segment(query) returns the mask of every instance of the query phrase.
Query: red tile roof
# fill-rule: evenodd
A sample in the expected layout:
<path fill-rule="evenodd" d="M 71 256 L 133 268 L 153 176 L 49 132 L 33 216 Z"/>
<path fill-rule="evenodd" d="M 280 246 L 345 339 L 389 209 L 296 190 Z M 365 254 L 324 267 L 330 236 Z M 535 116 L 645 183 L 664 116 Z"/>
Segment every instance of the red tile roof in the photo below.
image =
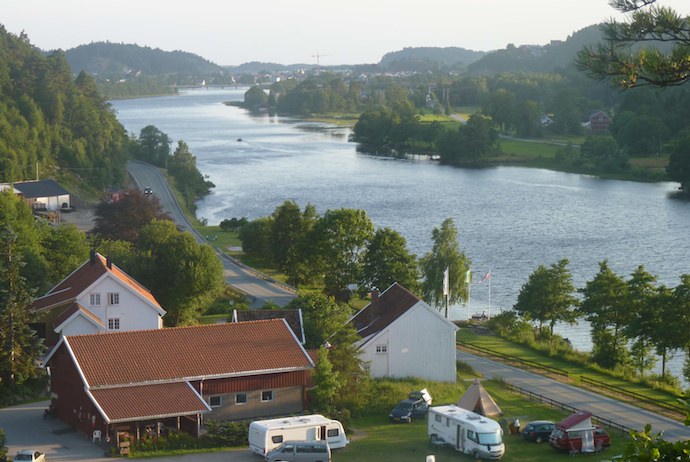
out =
<path fill-rule="evenodd" d="M 34 300 L 28 308 L 32 311 L 42 311 L 73 301 L 89 287 L 106 273 L 110 274 L 158 308 L 162 310 L 155 298 L 148 290 L 115 265 L 111 263 L 97 252 L 93 257 L 88 260 L 44 295 Z"/>
<path fill-rule="evenodd" d="M 75 336 L 66 336 L 63 341 L 71 350 L 83 374 L 89 388 L 95 388 L 129 384 L 140 384 L 249 375 L 273 372 L 310 369 L 314 366 L 308 354 L 297 341 L 283 319 L 172 328 L 165 329 Z M 54 352 L 61 347 L 59 343 L 46 359 L 47 362 Z"/>
<path fill-rule="evenodd" d="M 351 320 L 352 323 L 360 336 L 365 339 L 382 331 L 421 300 L 409 291 L 397 283 L 394 283 L 369 304 L 359 311 Z"/>
<path fill-rule="evenodd" d="M 99 408 L 106 422 L 110 423 L 127 422 L 141 420 L 150 420 L 208 412 L 210 408 L 192 387 L 185 382 L 150 385 L 91 390 L 90 393 L 94 402 Z"/>
<path fill-rule="evenodd" d="M 258 310 L 233 310 L 233 322 L 241 322 L 257 320 L 274 319 L 285 319 L 301 343 L 305 343 L 304 332 L 302 325 L 302 316 L 301 309 L 279 309 L 275 310 L 263 309 Z"/>

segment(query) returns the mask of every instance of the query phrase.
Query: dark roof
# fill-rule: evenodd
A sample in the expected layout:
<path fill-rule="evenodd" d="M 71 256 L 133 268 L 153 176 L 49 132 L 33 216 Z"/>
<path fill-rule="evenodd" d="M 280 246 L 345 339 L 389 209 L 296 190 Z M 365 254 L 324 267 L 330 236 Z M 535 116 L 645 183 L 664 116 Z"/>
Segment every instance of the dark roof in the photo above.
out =
<path fill-rule="evenodd" d="M 253 375 L 311 369 L 314 365 L 307 353 L 298 342 L 284 320 L 272 320 L 245 322 L 110 333 L 106 335 L 94 334 L 63 337 L 46 359 L 47 364 L 55 352 L 64 345 L 70 350 L 88 388 L 102 388 L 123 385 L 133 385 Z M 122 352 L 133 352 L 123 361 Z"/>
<path fill-rule="evenodd" d="M 303 344 L 305 343 L 301 309 L 291 309 L 265 310 L 233 310 L 233 322 L 240 322 L 273 319 L 285 319 L 292 330 L 300 342 Z"/>
<path fill-rule="evenodd" d="M 25 198 L 50 197 L 70 194 L 66 190 L 55 181 L 51 179 L 44 180 L 21 182 L 13 183 L 14 188 L 21 192 Z"/>
<path fill-rule="evenodd" d="M 557 425 L 561 426 L 566 429 L 568 429 L 586 420 L 591 418 L 592 414 L 586 411 L 582 411 L 580 410 L 557 423 Z"/>
<path fill-rule="evenodd" d="M 350 321 L 353 325 L 363 340 L 382 331 L 421 300 L 409 291 L 397 283 L 394 283 L 355 315 Z"/>

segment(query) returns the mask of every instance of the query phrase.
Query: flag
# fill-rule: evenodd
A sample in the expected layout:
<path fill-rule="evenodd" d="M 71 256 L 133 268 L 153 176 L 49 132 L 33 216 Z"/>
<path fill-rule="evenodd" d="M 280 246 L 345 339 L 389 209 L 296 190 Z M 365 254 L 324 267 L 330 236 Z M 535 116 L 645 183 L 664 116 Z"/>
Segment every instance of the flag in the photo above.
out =
<path fill-rule="evenodd" d="M 443 275 L 443 295 L 445 296 L 449 295 L 449 268 L 445 268 Z"/>
<path fill-rule="evenodd" d="M 488 271 L 478 282 L 479 284 L 491 278 L 491 271 Z"/>
<path fill-rule="evenodd" d="M 471 282 L 471 270 L 468 270 L 465 275 L 465 284 L 470 284 Z"/>

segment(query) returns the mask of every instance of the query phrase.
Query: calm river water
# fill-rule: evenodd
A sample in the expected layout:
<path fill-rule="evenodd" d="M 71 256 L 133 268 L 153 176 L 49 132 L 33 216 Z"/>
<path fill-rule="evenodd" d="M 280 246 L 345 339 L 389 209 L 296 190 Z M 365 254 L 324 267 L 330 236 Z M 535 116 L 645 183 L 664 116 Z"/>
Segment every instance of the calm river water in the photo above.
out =
<path fill-rule="evenodd" d="M 510 309 L 527 278 L 540 264 L 549 265 L 567 257 L 576 287 L 581 287 L 597 273 L 599 262 L 607 258 L 612 269 L 626 278 L 641 264 L 667 286 L 677 286 L 681 274 L 690 272 L 690 202 L 675 198 L 676 183 L 651 184 L 597 179 L 588 176 L 517 167 L 466 169 L 443 166 L 427 159 L 401 160 L 357 154 L 356 145 L 346 141 L 350 130 L 306 123 L 293 119 L 266 115 L 254 116 L 236 107 L 223 105 L 223 101 L 242 100 L 245 88 L 220 90 L 194 90 L 175 96 L 115 101 L 111 103 L 124 127 L 137 135 L 145 125 L 154 125 L 175 140 L 184 140 L 197 158 L 198 168 L 216 184 L 213 194 L 198 203 L 197 216 L 214 225 L 229 217 L 255 218 L 268 215 L 286 199 L 293 199 L 302 207 L 311 202 L 321 214 L 329 209 L 354 208 L 366 210 L 376 227 L 391 227 L 406 237 L 409 249 L 420 257 L 432 248 L 431 231 L 452 216 L 458 229 L 461 248 L 471 258 L 474 281 L 468 306 L 453 306 L 450 314 L 455 319 L 466 319 L 470 314 Z M 559 332 L 569 338 L 576 347 L 587 351 L 591 346 L 587 324 L 559 327 Z M 480 285 L 477 281 L 490 270 L 492 277 Z M 680 360 L 672 361 L 675 374 L 680 375 Z"/>

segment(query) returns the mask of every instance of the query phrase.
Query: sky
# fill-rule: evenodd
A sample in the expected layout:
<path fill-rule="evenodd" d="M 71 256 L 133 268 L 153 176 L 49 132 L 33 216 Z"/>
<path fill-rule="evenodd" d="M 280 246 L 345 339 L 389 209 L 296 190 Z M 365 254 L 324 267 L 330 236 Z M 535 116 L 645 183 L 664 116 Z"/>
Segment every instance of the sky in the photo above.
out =
<path fill-rule="evenodd" d="M 194 53 L 220 65 L 235 65 L 255 61 L 285 64 L 306 63 L 326 65 L 377 63 L 387 53 L 410 47 L 459 47 L 479 51 L 502 49 L 509 45 L 544 45 L 553 40 L 564 40 L 578 30 L 611 18 L 622 20 L 626 18 L 608 5 L 608 0 L 252 0 L 110 0 L 2 0 L 0 23 L 12 34 L 26 33 L 31 43 L 44 50 L 67 49 L 93 42 L 106 41 L 159 48 L 166 51 L 180 50 Z M 690 13 L 690 0 L 659 0 L 658 5 L 671 7 L 683 15 Z"/>

